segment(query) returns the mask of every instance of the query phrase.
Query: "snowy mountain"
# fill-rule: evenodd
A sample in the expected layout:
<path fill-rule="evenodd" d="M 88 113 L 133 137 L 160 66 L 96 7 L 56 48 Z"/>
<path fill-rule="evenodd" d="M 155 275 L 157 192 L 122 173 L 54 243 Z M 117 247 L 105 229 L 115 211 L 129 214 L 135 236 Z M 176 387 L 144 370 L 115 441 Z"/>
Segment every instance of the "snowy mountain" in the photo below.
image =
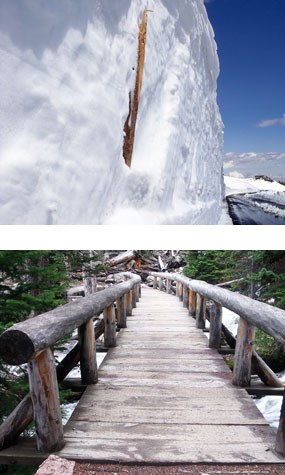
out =
<path fill-rule="evenodd" d="M 0 0 L 0 127 L 1 191 L 0 224 L 218 224 L 222 210 L 223 180 L 222 124 L 216 101 L 216 83 L 219 67 L 213 32 L 202 0 L 52 0 Z M 152 11 L 147 12 L 146 49 L 131 168 L 126 165 L 122 153 L 125 136 L 125 129 L 136 87 L 138 63 L 138 35 L 145 8 Z"/>

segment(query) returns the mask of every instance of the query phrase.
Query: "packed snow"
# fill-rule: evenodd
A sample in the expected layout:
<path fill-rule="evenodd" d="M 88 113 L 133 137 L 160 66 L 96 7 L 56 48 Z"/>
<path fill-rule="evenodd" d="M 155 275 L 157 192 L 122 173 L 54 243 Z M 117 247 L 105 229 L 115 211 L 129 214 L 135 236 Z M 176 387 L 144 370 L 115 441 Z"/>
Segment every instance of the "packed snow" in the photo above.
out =
<path fill-rule="evenodd" d="M 220 219 L 223 193 L 222 162 L 223 127 L 216 100 L 216 85 L 219 67 L 214 35 L 202 0 L 160 0 L 60 0 L 0 0 L 0 85 L 2 93 L 0 99 L 0 119 L 1 193 L 0 223 L 5 224 L 215 224 Z M 138 26 L 145 8 L 149 9 L 146 59 L 136 135 L 132 169 L 127 168 L 122 157 L 123 129 L 129 111 L 129 92 L 133 90 L 136 76 L 138 41 Z"/>

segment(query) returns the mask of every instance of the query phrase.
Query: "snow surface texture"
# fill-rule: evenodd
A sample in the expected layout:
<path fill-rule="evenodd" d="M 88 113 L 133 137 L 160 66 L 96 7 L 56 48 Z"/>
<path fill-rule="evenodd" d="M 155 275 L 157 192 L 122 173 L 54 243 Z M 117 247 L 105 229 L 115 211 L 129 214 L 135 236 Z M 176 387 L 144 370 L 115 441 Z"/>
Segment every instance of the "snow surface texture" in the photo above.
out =
<path fill-rule="evenodd" d="M 216 84 L 219 68 L 213 31 L 201 0 L 61 0 L 0 0 L 0 149 L 1 169 L 0 224 L 218 224 L 221 215 L 223 191 L 222 168 L 222 124 L 216 101 Z M 145 71 L 138 119 L 132 170 L 126 167 L 122 156 L 123 130 L 129 107 L 129 91 L 134 89 L 137 62 L 138 28 L 144 8 L 154 11 L 149 13 Z"/>

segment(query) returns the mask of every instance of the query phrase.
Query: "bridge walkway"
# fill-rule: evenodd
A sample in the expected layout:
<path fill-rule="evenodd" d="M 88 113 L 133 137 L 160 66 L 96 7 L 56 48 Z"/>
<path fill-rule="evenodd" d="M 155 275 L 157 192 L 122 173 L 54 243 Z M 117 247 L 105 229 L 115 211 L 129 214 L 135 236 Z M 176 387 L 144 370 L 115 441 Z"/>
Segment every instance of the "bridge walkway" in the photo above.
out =
<path fill-rule="evenodd" d="M 99 372 L 99 383 L 87 388 L 65 429 L 66 446 L 58 455 L 75 460 L 91 462 L 103 461 L 157 463 L 280 463 L 282 459 L 273 453 L 275 435 L 245 390 L 231 385 L 232 373 L 219 353 L 208 348 L 208 340 L 205 334 L 196 328 L 194 319 L 190 317 L 180 301 L 173 296 L 143 287 L 142 298 L 128 320 L 128 328 L 120 331 L 117 341 L 117 347 L 110 350 Z"/>

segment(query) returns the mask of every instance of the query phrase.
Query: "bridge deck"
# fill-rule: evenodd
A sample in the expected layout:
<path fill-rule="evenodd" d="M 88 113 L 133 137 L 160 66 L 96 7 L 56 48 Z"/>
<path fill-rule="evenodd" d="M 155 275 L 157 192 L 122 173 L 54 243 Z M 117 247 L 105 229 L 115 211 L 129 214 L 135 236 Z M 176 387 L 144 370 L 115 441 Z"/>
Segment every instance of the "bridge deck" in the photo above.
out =
<path fill-rule="evenodd" d="M 99 372 L 99 384 L 87 388 L 65 429 L 66 445 L 59 455 L 79 461 L 112 461 L 158 463 L 278 463 L 285 461 L 273 453 L 275 436 L 245 390 L 232 386 L 231 373 L 221 355 L 207 347 L 209 341 L 202 331 L 195 328 L 195 322 L 175 297 L 143 287 L 142 299 L 133 311 L 133 316 L 128 318 L 128 329 L 120 331 L 117 348 L 110 350 Z"/>

